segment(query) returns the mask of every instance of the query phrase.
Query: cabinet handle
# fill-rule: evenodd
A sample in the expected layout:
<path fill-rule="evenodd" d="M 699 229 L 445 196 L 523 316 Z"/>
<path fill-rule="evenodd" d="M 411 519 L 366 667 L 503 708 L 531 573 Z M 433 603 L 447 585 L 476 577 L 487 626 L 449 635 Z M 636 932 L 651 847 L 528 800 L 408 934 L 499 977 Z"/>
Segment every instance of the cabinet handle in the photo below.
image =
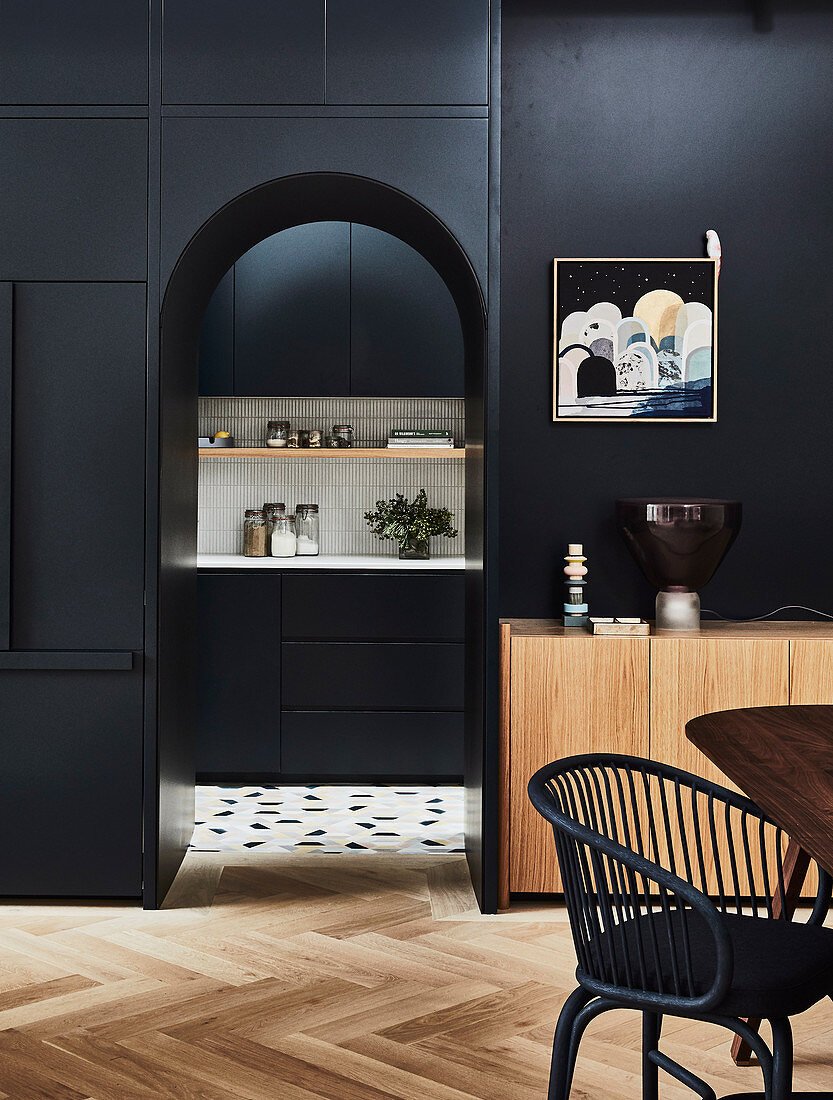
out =
<path fill-rule="evenodd" d="M 95 671 L 128 671 L 133 669 L 134 656 L 132 652 L 114 651 L 13 651 L 0 652 L 0 670 L 23 671 L 52 670 L 80 671 L 84 670 Z"/>

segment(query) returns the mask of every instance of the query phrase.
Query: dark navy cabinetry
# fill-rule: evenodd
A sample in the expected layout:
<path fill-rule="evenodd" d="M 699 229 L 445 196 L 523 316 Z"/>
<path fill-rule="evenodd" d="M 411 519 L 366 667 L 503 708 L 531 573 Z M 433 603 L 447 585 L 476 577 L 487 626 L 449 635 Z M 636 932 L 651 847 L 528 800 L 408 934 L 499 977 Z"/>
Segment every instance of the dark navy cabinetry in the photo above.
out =
<path fill-rule="evenodd" d="M 4 0 L 0 6 L 0 104 L 61 105 L 97 105 L 148 104 L 148 4 L 145 0 Z"/>
<path fill-rule="evenodd" d="M 323 0 L 164 0 L 164 38 L 163 101 L 169 104 L 322 104 L 324 100 L 324 6 Z"/>
<path fill-rule="evenodd" d="M 200 575 L 200 722 L 198 734 L 198 772 L 210 777 L 273 776 L 325 779 L 404 777 L 416 779 L 462 775 L 464 580 L 460 574 L 263 573 Z"/>
<path fill-rule="evenodd" d="M 0 278 L 30 280 L 147 280 L 147 121 L 138 119 L 59 119 L 17 118 L 0 120 L 3 194 L 0 204 Z"/>
<path fill-rule="evenodd" d="M 376 105 L 421 104 L 428 105 L 485 104 L 488 98 L 489 0 L 327 0 L 327 102 L 333 104 L 372 104 Z"/>
<path fill-rule="evenodd" d="M 463 396 L 463 338 L 454 302 L 440 276 L 420 254 L 395 237 L 368 226 L 339 222 L 317 222 L 294 227 L 272 236 L 249 250 L 219 284 L 204 315 L 200 349 L 200 394 L 205 395 L 268 396 Z"/>

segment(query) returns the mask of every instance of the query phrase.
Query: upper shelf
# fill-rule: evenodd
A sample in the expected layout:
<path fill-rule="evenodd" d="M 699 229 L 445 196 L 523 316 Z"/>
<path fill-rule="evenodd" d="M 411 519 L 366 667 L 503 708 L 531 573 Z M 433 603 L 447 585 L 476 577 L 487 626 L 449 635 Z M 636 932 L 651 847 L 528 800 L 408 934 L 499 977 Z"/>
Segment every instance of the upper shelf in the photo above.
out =
<path fill-rule="evenodd" d="M 228 448 L 199 448 L 199 456 L 209 458 L 261 457 L 276 458 L 313 458 L 336 459 L 369 458 L 423 458 L 440 459 L 444 458 L 461 459 L 465 458 L 465 448 L 425 448 L 419 447 L 395 448 L 261 448 L 230 447 Z"/>

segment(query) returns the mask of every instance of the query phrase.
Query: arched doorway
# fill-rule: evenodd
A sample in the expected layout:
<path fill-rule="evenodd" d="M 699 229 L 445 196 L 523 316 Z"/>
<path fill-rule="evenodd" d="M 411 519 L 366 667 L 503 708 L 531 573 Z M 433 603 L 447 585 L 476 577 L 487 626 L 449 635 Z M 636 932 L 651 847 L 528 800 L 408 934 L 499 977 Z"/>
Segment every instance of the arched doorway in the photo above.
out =
<path fill-rule="evenodd" d="M 272 180 L 235 197 L 208 219 L 188 243 L 175 266 L 164 295 L 160 326 L 160 389 L 157 571 L 148 581 L 148 598 L 156 600 L 156 722 L 149 738 L 146 763 L 144 903 L 150 908 L 161 904 L 185 854 L 193 823 L 195 694 L 193 661 L 196 578 L 197 458 L 194 447 L 200 323 L 214 288 L 232 264 L 259 241 L 290 227 L 314 221 L 337 220 L 359 222 L 394 235 L 423 255 L 446 283 L 459 314 L 464 343 L 466 408 L 466 843 L 475 889 L 482 901 L 485 677 L 484 570 L 484 422 L 487 352 L 487 318 L 482 288 L 466 253 L 449 229 L 422 203 L 391 186 L 363 177 L 338 173 L 306 173 Z"/>

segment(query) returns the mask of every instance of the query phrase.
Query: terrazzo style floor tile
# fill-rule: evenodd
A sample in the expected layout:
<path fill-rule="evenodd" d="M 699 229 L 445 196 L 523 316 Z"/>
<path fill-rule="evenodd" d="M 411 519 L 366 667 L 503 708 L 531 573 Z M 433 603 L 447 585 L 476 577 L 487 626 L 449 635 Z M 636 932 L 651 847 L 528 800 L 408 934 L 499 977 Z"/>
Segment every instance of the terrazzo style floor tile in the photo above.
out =
<path fill-rule="evenodd" d="M 269 851 L 338 853 L 399 852 L 407 854 L 463 852 L 463 788 L 455 786 L 429 787 L 384 785 L 294 786 L 264 785 L 249 787 L 197 786 L 196 791 L 196 824 L 190 848 L 198 852 Z"/>

